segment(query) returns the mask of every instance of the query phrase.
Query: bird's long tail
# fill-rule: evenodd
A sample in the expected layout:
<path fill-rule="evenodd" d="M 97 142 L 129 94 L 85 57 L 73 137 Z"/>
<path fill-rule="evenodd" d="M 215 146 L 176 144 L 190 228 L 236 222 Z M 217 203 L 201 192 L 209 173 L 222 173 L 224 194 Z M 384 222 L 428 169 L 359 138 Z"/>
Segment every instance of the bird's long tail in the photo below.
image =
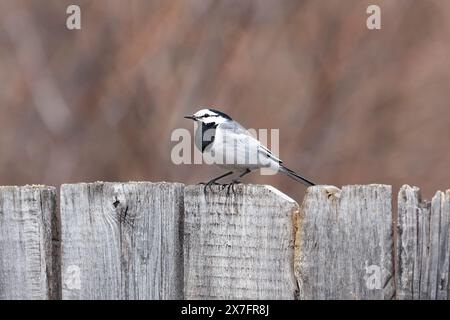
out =
<path fill-rule="evenodd" d="M 286 175 L 294 180 L 303 184 L 306 186 L 313 186 L 316 184 L 312 182 L 301 176 L 295 172 L 289 169 L 282 165 L 280 165 L 280 171 L 286 174 Z"/>

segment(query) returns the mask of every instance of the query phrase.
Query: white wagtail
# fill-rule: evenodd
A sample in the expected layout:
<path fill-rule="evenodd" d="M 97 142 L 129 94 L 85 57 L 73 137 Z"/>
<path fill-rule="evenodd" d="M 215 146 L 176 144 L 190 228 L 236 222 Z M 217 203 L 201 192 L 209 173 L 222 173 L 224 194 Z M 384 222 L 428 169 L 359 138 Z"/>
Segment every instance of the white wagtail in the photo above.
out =
<path fill-rule="evenodd" d="M 315 184 L 291 170 L 285 167 L 279 159 L 266 147 L 237 122 L 224 113 L 214 109 L 203 109 L 190 116 L 185 116 L 185 118 L 194 120 L 199 123 L 195 135 L 195 145 L 201 152 L 215 159 L 215 164 L 230 171 L 205 183 L 205 188 L 214 184 L 218 184 L 218 180 L 235 173 L 240 173 L 231 183 L 226 185 L 233 187 L 235 183 L 240 183 L 239 179 L 256 169 L 267 168 L 284 173 L 293 179 L 307 186 L 313 186 Z"/>

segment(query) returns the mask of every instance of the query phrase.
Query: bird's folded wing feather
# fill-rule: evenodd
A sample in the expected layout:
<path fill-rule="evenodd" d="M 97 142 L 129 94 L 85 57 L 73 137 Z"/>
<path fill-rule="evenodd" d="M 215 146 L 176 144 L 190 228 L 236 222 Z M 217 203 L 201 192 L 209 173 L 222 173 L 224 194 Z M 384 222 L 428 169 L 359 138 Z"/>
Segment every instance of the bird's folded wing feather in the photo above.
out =
<path fill-rule="evenodd" d="M 232 123 L 224 123 L 220 124 L 220 129 L 226 130 L 226 134 L 227 138 L 231 144 L 234 144 L 238 151 L 244 152 L 244 150 L 238 150 L 248 148 L 247 150 L 253 148 L 266 157 L 278 163 L 282 163 L 282 161 L 273 154 L 270 149 L 266 147 L 258 140 L 250 134 L 250 132 L 236 122 Z"/>
<path fill-rule="evenodd" d="M 273 154 L 268 148 L 261 144 L 259 146 L 259 151 L 264 154 L 269 158 L 270 158 L 279 163 L 282 163 L 282 160 L 281 160 L 274 155 Z"/>

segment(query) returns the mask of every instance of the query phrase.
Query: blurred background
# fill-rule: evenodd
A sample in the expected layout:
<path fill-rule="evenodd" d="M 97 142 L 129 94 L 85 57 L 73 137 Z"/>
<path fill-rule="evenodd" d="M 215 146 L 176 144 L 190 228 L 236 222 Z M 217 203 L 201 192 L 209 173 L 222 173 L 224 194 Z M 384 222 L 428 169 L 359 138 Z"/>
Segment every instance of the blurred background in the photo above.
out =
<path fill-rule="evenodd" d="M 0 0 L 0 185 L 46 184 L 57 186 L 63 183 L 87 181 L 127 181 L 131 180 L 176 181 L 188 184 L 204 181 L 223 172 L 219 169 L 196 165 L 174 165 L 171 161 L 171 133 L 176 128 L 193 129 L 193 124 L 182 117 L 206 106 L 212 106 L 225 112 L 249 128 L 280 128 L 280 155 L 287 166 L 317 183 L 337 185 L 378 183 L 391 184 L 397 189 L 404 183 L 421 186 L 425 197 L 431 197 L 436 190 L 450 188 L 450 1 L 416 0 L 365 1 L 357 0 L 262 0 L 254 1 L 183 0 L 167 1 L 123 0 L 68 1 L 54 0 L 30 1 Z M 284 176 L 263 176 L 253 173 L 245 182 L 271 184 L 300 202 L 306 188 Z M 382 30 L 372 32 L 366 28 L 366 7 L 371 4 L 379 4 L 382 11 Z M 74 3 L 81 7 L 81 31 L 66 29 L 66 7 Z"/>

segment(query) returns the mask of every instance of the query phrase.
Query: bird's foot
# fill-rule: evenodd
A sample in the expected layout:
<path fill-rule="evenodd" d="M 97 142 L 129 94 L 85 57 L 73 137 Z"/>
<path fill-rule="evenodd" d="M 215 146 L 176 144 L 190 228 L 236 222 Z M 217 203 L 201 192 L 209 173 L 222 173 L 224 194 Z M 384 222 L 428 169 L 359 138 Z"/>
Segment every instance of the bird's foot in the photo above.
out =
<path fill-rule="evenodd" d="M 223 185 L 225 189 L 226 186 L 227 188 L 227 196 L 230 195 L 230 189 L 234 195 L 235 191 L 235 185 L 239 184 L 243 183 L 242 182 L 236 179 L 234 180 L 232 180 L 231 183 Z"/>
<path fill-rule="evenodd" d="M 203 182 L 198 183 L 198 185 L 204 185 L 204 191 L 205 195 L 206 193 L 208 186 L 211 192 L 212 190 L 212 185 L 217 185 L 222 186 L 222 184 L 218 183 L 214 180 L 210 180 L 212 181 L 205 182 L 207 183 Z"/>

